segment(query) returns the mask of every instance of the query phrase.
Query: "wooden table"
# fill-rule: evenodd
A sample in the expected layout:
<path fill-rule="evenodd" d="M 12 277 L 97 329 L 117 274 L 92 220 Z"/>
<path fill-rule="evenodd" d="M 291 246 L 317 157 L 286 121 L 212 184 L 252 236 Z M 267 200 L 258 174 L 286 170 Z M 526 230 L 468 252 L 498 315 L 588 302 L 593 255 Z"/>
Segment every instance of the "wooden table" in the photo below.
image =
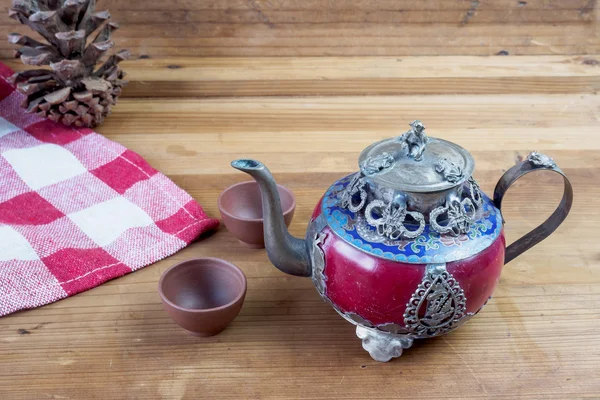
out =
<path fill-rule="evenodd" d="M 416 344 L 400 358 L 385 364 L 374 362 L 362 348 L 353 328 L 321 300 L 309 279 L 286 276 L 271 266 L 264 250 L 247 249 L 223 228 L 165 260 L 81 294 L 38 309 L 18 313 L 0 319 L 0 399 L 219 399 L 223 398 L 300 399 L 334 398 L 357 399 L 523 399 L 557 399 L 600 398 L 600 249 L 597 238 L 600 227 L 600 101 L 600 57 L 590 56 L 447 57 L 258 58 L 144 59 L 125 63 L 131 82 L 123 98 L 99 132 L 137 152 L 190 193 L 211 215 L 218 216 L 216 197 L 225 187 L 248 178 L 228 165 L 230 160 L 243 156 L 257 158 L 269 166 L 278 181 L 293 190 L 298 200 L 291 233 L 302 236 L 315 203 L 333 181 L 357 169 L 358 152 L 373 141 L 403 133 L 412 119 L 419 118 L 428 126 L 428 134 L 457 142 L 471 151 L 477 163 L 475 177 L 489 195 L 501 173 L 534 149 L 550 154 L 571 178 L 576 201 L 570 216 L 554 235 L 508 265 L 492 300 L 478 316 L 453 334 Z M 248 277 L 248 295 L 241 314 L 225 332 L 208 340 L 191 337 L 173 323 L 163 310 L 156 289 L 160 274 L 177 261 L 200 256 L 222 257 L 240 266 Z M 524 177 L 509 194 L 505 205 L 507 239 L 511 242 L 543 220 L 555 207 L 562 193 L 560 178 L 548 172 Z"/>

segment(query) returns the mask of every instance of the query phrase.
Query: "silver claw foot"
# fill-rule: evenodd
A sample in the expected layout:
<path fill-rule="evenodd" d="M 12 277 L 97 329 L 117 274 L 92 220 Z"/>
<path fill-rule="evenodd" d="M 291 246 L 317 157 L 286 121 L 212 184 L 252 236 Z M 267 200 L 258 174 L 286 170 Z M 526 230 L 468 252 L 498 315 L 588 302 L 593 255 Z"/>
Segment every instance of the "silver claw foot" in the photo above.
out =
<path fill-rule="evenodd" d="M 412 346 L 413 342 L 413 338 L 384 332 L 358 325 L 356 327 L 356 333 L 358 338 L 362 339 L 362 345 L 365 350 L 369 352 L 370 356 L 375 360 L 381 362 L 387 362 L 402 355 L 403 350 Z"/>

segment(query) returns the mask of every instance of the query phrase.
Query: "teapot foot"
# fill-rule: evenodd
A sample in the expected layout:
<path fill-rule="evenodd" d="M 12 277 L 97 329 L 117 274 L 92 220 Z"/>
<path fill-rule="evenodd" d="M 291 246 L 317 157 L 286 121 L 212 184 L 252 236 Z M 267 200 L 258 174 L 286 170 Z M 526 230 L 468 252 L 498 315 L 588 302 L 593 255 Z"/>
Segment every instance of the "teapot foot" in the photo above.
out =
<path fill-rule="evenodd" d="M 370 328 L 365 327 L 361 325 L 356 325 L 356 334 L 362 341 L 362 345 L 365 350 L 369 352 L 370 356 L 375 360 L 381 362 L 387 362 L 402 355 L 403 350 L 411 347 L 413 343 L 413 338 L 408 336 L 389 333 Z"/>

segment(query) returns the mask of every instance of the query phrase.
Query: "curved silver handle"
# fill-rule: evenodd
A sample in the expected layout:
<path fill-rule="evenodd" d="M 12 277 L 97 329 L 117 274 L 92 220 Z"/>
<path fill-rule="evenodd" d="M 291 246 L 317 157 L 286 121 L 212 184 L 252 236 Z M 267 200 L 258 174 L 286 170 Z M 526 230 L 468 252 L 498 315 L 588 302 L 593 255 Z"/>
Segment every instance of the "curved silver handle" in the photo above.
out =
<path fill-rule="evenodd" d="M 547 220 L 527 234 L 517 240 L 506 248 L 505 259 L 505 264 L 511 261 L 515 258 L 540 242 L 554 232 L 567 216 L 571 208 L 573 200 L 573 190 L 570 182 L 563 172 L 550 157 L 537 152 L 533 152 L 528 155 L 527 159 L 506 171 L 497 184 L 494 191 L 494 204 L 500 211 L 503 198 L 507 191 L 513 183 L 521 177 L 531 172 L 539 170 L 549 170 L 558 173 L 563 177 L 564 183 L 564 192 L 560 204 Z"/>

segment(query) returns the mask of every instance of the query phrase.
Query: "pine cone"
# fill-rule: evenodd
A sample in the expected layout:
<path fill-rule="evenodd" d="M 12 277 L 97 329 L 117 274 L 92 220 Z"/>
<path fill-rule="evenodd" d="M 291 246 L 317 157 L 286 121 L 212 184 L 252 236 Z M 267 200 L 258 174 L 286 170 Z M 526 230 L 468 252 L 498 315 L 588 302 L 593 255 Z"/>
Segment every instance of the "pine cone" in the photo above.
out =
<path fill-rule="evenodd" d="M 46 40 L 47 44 L 16 33 L 8 34 L 9 43 L 23 46 L 15 50 L 15 57 L 20 57 L 24 64 L 39 66 L 48 64 L 51 69 L 34 69 L 14 74 L 10 79 L 20 92 L 28 96 L 22 105 L 29 112 L 68 125 L 93 127 L 101 123 L 110 112 L 127 81 L 123 80 L 125 73 L 116 64 L 129 57 L 129 50 L 123 50 L 109 57 L 98 69 L 94 71 L 96 64 L 114 44 L 110 34 L 119 27 L 111 21 L 109 11 L 95 12 L 95 0 L 13 0 L 12 6 L 9 10 L 9 16 L 28 26 Z M 97 31 L 95 38 L 86 46 L 89 36 Z"/>

